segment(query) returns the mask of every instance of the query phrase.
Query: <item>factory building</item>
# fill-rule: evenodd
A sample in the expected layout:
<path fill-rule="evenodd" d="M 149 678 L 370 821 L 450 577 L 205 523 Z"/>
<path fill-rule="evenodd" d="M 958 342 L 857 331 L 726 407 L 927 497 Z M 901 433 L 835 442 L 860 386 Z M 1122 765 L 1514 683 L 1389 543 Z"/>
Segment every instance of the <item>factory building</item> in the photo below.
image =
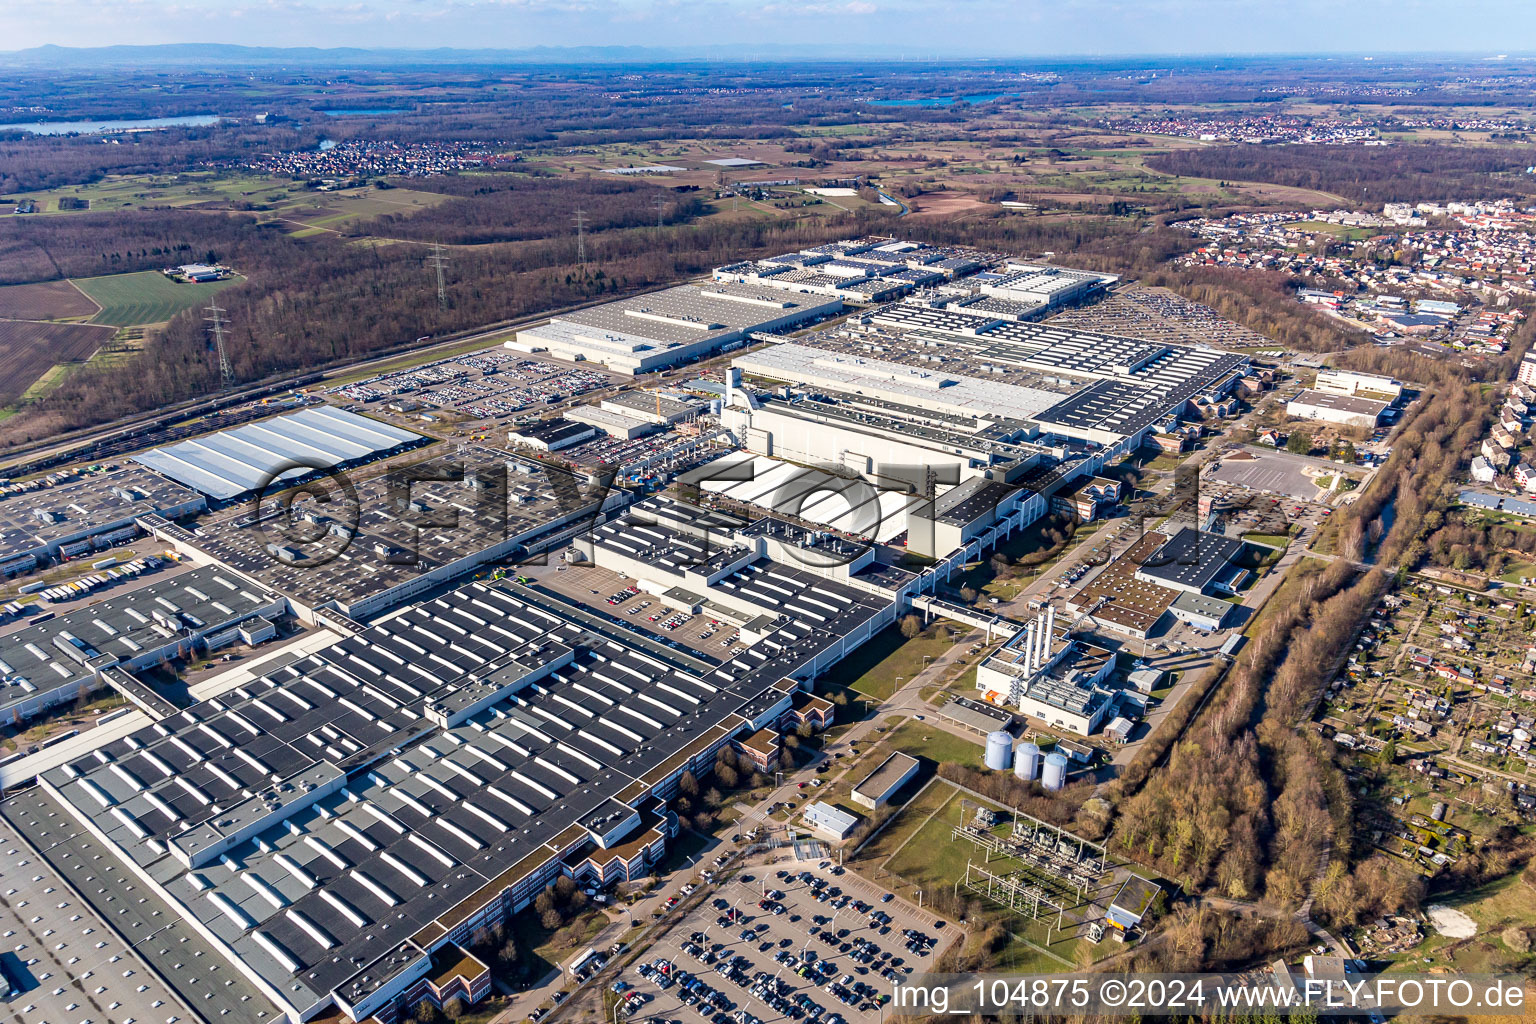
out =
<path fill-rule="evenodd" d="M 1136 570 L 1137 579 L 1194 595 L 1235 594 L 1250 573 L 1238 563 L 1245 549 L 1243 540 L 1185 527 L 1152 553 Z"/>
<path fill-rule="evenodd" d="M 150 705 L 158 717 L 175 708 L 132 675 L 175 658 L 186 658 L 234 643 L 255 643 L 276 635 L 271 621 L 287 612 L 287 602 L 276 594 L 256 588 L 231 571 L 216 567 L 199 567 L 108 597 L 92 604 L 0 636 L 0 721 L 11 726 L 110 685 L 141 706 Z"/>
<path fill-rule="evenodd" d="M 233 500 L 258 491 L 275 490 L 274 484 L 292 485 L 322 470 L 354 466 L 428 442 L 422 435 L 323 404 L 138 454 L 134 461 L 170 479 L 219 500 Z"/>
<path fill-rule="evenodd" d="M 464 444 L 453 453 L 414 464 L 411 479 L 386 473 L 357 481 L 351 491 L 324 494 L 324 502 L 308 494 L 287 508 L 274 496 L 263 502 L 259 513 L 201 522 L 196 533 L 158 517 L 142 517 L 146 530 L 196 562 L 217 562 L 256 584 L 286 596 L 295 614 L 310 622 L 318 609 L 329 608 L 360 620 L 395 608 L 427 591 L 453 581 L 482 563 L 548 549 L 601 516 L 621 510 L 631 499 L 629 493 L 543 463 L 516 459 L 496 449 Z M 281 514 L 302 524 L 298 534 L 271 528 L 268 521 Z"/>
<path fill-rule="evenodd" d="M 908 550 L 927 557 L 940 557 L 965 546 L 982 533 L 1019 512 L 1027 498 L 1037 497 L 1012 485 L 981 477 L 974 477 L 958 485 L 909 514 Z"/>
<path fill-rule="evenodd" d="M 752 332 L 771 332 L 843 311 L 840 297 L 805 298 L 734 282 L 679 286 L 562 315 L 536 327 L 521 330 L 505 347 L 524 352 L 544 352 L 561 359 L 598 362 L 617 372 L 635 375 L 678 366 L 740 343 Z"/>
<path fill-rule="evenodd" d="M 981 294 L 1018 302 L 1037 304 L 1046 312 L 1052 312 L 1063 307 L 1081 302 L 1105 290 L 1118 281 L 1118 277 L 1052 266 L 1009 262 L 1002 275 L 991 275 L 980 287 Z"/>
<path fill-rule="evenodd" d="M 1245 582 L 1249 571 L 1240 564 L 1246 547 L 1241 541 L 1185 527 L 1172 537 L 1161 533 L 1149 533 L 1096 574 L 1066 601 L 1069 612 L 1085 616 L 1092 625 L 1143 640 L 1169 616 L 1208 631 L 1225 627 L 1234 606 L 1217 595 L 1232 594 Z"/>
<path fill-rule="evenodd" d="M 48 561 L 70 561 L 139 537 L 138 517 L 152 514 L 175 520 L 207 509 L 205 495 L 137 465 L 124 463 L 97 471 L 63 470 L 30 480 L 0 485 L 0 577 L 30 572 Z"/>
<path fill-rule="evenodd" d="M 1381 375 L 1331 368 L 1320 368 L 1317 372 L 1313 390 L 1329 394 L 1351 397 L 1358 396 L 1390 401 L 1402 397 L 1403 384 L 1393 378 Z"/>
<path fill-rule="evenodd" d="M 1301 392 L 1287 403 L 1287 415 L 1296 418 L 1322 421 L 1352 426 L 1375 427 L 1392 403 L 1387 401 L 1329 393 L 1310 389 Z"/>
<path fill-rule="evenodd" d="M 473 932 L 523 909 L 561 873 L 587 881 L 639 878 L 658 860 L 675 825 L 663 806 L 684 772 L 707 775 L 724 746 L 745 742 L 791 715 L 800 686 L 893 617 L 893 600 L 761 557 L 712 578 L 696 597 L 747 618 L 753 630 L 750 650 L 718 665 L 673 647 L 628 623 L 610 621 L 511 580 L 472 583 L 394 614 L 183 714 L 44 773 L 41 785 L 143 885 L 169 904 L 293 1021 L 339 1012 L 348 1021 L 393 1020 L 429 984 L 452 985 L 442 969 Z M 662 503 L 648 520 L 623 520 L 605 547 L 653 539 L 659 521 L 707 523 L 709 514 Z M 691 552 L 679 538 L 649 549 L 656 559 L 674 557 L 650 583 L 677 581 Z M 845 834 L 853 825 L 829 810 L 825 834 Z M 461 990 L 479 975 L 461 973 Z"/>

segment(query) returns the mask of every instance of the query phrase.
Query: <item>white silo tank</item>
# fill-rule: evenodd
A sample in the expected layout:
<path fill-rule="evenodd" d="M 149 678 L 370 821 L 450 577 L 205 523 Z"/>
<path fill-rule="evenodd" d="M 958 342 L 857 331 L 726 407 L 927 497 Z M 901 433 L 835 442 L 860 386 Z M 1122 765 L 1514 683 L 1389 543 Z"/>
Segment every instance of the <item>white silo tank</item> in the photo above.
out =
<path fill-rule="evenodd" d="M 723 399 L 716 398 L 711 400 L 709 406 L 709 411 L 711 415 L 718 417 L 722 413 L 723 407 Z"/>
<path fill-rule="evenodd" d="M 984 761 L 987 768 L 994 770 L 1005 771 L 1009 769 L 1012 761 L 1012 737 L 1007 731 L 999 730 L 988 734 L 986 742 Z"/>
<path fill-rule="evenodd" d="M 1016 777 L 1024 781 L 1033 781 L 1039 777 L 1041 753 L 1038 746 L 1032 742 L 1026 742 L 1019 745 L 1014 752 L 1014 772 Z"/>
<path fill-rule="evenodd" d="M 1048 791 L 1054 792 L 1062 789 L 1065 784 L 1068 760 L 1066 756 L 1058 752 L 1053 752 L 1045 757 L 1043 772 L 1041 780 L 1042 786 Z"/>

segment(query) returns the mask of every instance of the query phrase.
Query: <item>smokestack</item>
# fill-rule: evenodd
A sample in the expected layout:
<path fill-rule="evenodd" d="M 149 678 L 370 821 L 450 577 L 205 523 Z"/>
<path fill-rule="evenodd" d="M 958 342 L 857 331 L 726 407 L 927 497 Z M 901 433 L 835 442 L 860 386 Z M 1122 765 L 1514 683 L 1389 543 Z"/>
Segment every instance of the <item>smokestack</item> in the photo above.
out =
<path fill-rule="evenodd" d="M 1046 612 L 1047 617 L 1046 626 L 1046 657 L 1049 658 L 1052 649 L 1054 645 L 1054 631 L 1055 611 L 1053 605 L 1048 605 Z"/>
<path fill-rule="evenodd" d="M 1024 645 L 1024 664 L 1027 671 L 1032 671 L 1033 650 L 1035 635 L 1035 624 L 1031 622 L 1027 624 Z"/>

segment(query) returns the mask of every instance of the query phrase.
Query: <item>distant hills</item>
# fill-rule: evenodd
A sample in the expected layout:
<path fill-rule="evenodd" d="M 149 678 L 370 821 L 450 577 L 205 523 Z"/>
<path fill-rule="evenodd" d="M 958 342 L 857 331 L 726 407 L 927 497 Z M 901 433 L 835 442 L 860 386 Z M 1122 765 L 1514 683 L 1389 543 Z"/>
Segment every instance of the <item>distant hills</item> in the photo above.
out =
<path fill-rule="evenodd" d="M 263 47 L 209 43 L 178 43 L 154 45 L 122 45 L 82 48 L 48 45 L 12 51 L 0 51 L 0 66 L 12 68 L 180 67 L 239 66 L 323 66 L 327 67 L 601 63 L 606 64 L 699 61 L 794 60 L 843 60 L 874 56 L 889 59 L 903 55 L 894 49 L 871 46 L 862 48 L 831 44 L 680 47 L 607 46 L 533 47 L 516 49 Z"/>

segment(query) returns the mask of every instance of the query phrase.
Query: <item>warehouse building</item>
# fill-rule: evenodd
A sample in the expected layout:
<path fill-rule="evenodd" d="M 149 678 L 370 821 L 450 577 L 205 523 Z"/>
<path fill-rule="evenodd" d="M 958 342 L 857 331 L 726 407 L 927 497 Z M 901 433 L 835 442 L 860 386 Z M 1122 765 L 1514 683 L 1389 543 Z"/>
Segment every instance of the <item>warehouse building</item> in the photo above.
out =
<path fill-rule="evenodd" d="M 579 406 L 566 412 L 566 419 L 575 424 L 587 425 L 608 436 L 623 440 L 633 440 L 655 432 L 662 428 L 651 420 L 627 414 L 608 408 L 606 404 L 601 406 Z"/>
<path fill-rule="evenodd" d="M 602 400 L 600 405 L 602 409 L 645 420 L 662 426 L 687 420 L 703 411 L 699 403 L 651 391 L 626 391 Z"/>
<path fill-rule="evenodd" d="M 597 306 L 557 317 L 543 325 L 521 330 L 505 347 L 524 352 L 546 352 L 558 358 L 576 361 L 591 360 L 619 373 L 638 374 L 678 366 L 742 342 L 753 332 L 771 332 L 843 311 L 841 298 L 802 298 L 749 285 L 716 283 L 703 286 L 685 285 Z"/>
<path fill-rule="evenodd" d="M 153 691 L 131 679 L 132 674 L 175 658 L 186 658 L 234 643 L 255 643 L 275 635 L 271 620 L 286 613 L 287 602 L 279 595 L 256 588 L 230 571 L 216 567 L 201 567 L 144 585 L 0 637 L 0 721 L 11 726 L 111 684 L 137 703 L 155 703 Z"/>
<path fill-rule="evenodd" d="M 1375 427 L 1390 406 L 1391 402 L 1359 397 L 1342 395 L 1309 389 L 1301 392 L 1287 403 L 1287 415 L 1296 418 L 1322 421 L 1354 426 Z"/>
<path fill-rule="evenodd" d="M 508 437 L 509 444 L 523 446 L 550 453 L 582 443 L 597 436 L 597 429 L 588 423 L 562 417 L 555 417 L 516 427 L 510 431 Z"/>

